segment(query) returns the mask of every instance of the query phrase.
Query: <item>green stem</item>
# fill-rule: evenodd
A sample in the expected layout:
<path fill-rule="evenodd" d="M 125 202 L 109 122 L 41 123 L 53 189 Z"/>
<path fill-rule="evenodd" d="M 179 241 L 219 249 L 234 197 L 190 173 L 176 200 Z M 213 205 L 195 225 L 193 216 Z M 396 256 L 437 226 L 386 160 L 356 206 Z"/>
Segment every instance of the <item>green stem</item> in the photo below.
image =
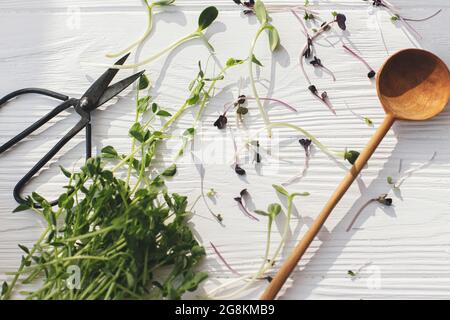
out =
<path fill-rule="evenodd" d="M 164 49 L 157 53 L 137 63 L 131 64 L 121 65 L 117 65 L 109 66 L 110 68 L 119 69 L 133 69 L 150 63 L 156 60 L 168 52 L 174 49 L 184 43 L 190 40 L 201 37 L 201 32 L 196 31 L 184 37 L 173 43 Z"/>
<path fill-rule="evenodd" d="M 254 97 L 256 101 L 260 113 L 264 121 L 267 131 L 269 138 L 271 137 L 271 131 L 269 127 L 270 123 L 270 121 L 266 112 L 262 104 L 257 91 L 256 85 L 253 74 L 253 63 L 254 50 L 258 39 L 261 34 L 265 29 L 264 25 L 259 28 L 259 29 L 255 36 L 250 49 L 248 58 L 249 74 L 250 81 L 253 92 Z"/>
<path fill-rule="evenodd" d="M 22 261 L 21 264 L 18 270 L 18 272 L 13 279 L 2 299 L 3 300 L 7 300 L 9 299 L 13 289 L 15 286 L 21 273 L 25 266 L 25 265 Z M 30 252 L 25 259 L 25 260 L 30 259 L 30 258 L 35 252 L 48 233 L 51 229 L 51 227 L 47 227 L 45 231 L 43 232 Z"/>
<path fill-rule="evenodd" d="M 106 57 L 111 58 L 115 58 L 123 55 L 129 52 L 134 48 L 141 44 L 149 35 L 151 32 L 153 28 L 153 4 L 149 5 L 147 1 L 148 0 L 144 0 L 147 7 L 148 15 L 148 23 L 147 28 L 142 36 L 132 43 L 127 47 L 119 52 L 106 54 Z"/>

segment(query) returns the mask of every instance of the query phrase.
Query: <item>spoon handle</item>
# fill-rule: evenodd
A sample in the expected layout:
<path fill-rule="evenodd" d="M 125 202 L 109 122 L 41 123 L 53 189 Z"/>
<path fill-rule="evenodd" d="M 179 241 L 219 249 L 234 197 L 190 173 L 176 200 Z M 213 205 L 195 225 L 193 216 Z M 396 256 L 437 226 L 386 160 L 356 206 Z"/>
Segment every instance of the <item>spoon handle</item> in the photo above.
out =
<path fill-rule="evenodd" d="M 318 233 L 331 212 L 351 185 L 374 152 L 377 147 L 391 127 L 395 120 L 393 115 L 387 114 L 384 120 L 355 162 L 353 166 L 348 172 L 343 180 L 332 195 L 320 213 L 304 236 L 294 249 L 291 254 L 283 264 L 260 298 L 262 300 L 269 300 L 274 299 L 285 282 L 315 237 Z"/>

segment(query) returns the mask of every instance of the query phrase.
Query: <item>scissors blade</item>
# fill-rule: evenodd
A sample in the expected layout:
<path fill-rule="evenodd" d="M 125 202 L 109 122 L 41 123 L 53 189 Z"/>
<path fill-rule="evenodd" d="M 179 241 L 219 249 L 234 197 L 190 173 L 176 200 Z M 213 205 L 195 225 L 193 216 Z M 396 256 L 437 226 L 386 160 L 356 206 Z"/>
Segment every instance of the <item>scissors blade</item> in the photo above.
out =
<path fill-rule="evenodd" d="M 139 79 L 141 75 L 146 71 L 144 70 L 142 71 L 137 73 L 118 82 L 108 87 L 107 89 L 101 97 L 95 107 L 98 107 L 102 105 L 117 95 L 129 86 L 138 79 Z"/>
<path fill-rule="evenodd" d="M 119 69 L 110 68 L 102 74 L 89 88 L 85 93 L 81 99 L 86 98 L 88 99 L 89 109 L 95 109 L 98 105 L 99 100 L 108 88 L 109 85 L 119 70 Z M 126 60 L 130 54 L 130 52 L 116 62 L 115 65 L 122 65 Z"/>

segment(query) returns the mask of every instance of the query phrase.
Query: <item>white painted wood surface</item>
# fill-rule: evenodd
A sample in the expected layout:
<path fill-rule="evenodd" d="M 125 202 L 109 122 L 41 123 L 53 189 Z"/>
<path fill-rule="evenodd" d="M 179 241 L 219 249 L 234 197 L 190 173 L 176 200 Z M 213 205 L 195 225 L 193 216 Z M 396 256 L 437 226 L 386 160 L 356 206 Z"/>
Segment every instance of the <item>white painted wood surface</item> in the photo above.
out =
<path fill-rule="evenodd" d="M 358 183 L 352 187 L 330 217 L 318 240 L 314 242 L 283 291 L 282 299 L 375 299 L 450 298 L 450 111 L 430 121 L 418 123 L 398 122 L 376 152 Z M 306 91 L 306 82 L 298 67 L 298 54 L 305 41 L 298 23 L 290 12 L 271 14 L 280 33 L 282 49 L 271 57 L 264 36 L 257 46 L 257 55 L 265 66 L 258 71 L 260 93 L 285 100 L 297 107 L 300 113 L 294 114 L 279 107 L 269 108 L 270 119 L 296 123 L 313 133 L 324 143 L 338 151 L 347 147 L 361 149 L 374 131 L 347 110 L 346 103 L 357 113 L 372 118 L 377 127 L 383 117 L 373 83 L 367 79 L 365 67 L 342 50 L 340 40 L 352 44 L 375 68 L 379 67 L 389 54 L 403 48 L 421 46 L 435 53 L 450 65 L 450 2 L 442 0 L 424 1 L 391 0 L 409 17 L 423 17 L 442 7 L 442 13 L 428 22 L 413 23 L 424 38 L 416 42 L 401 25 L 393 24 L 385 11 L 373 9 L 368 3 L 356 0 L 312 2 L 325 20 L 332 10 L 341 11 L 348 16 L 348 33 L 332 32 L 318 46 L 321 59 L 336 73 L 337 81 L 333 84 L 327 75 L 308 69 L 317 86 L 327 90 L 337 111 L 335 117 Z M 86 65 L 82 62 L 108 62 L 103 56 L 108 51 L 120 49 L 142 33 L 146 23 L 146 15 L 139 1 L 60 0 L 56 1 L 2 0 L 0 6 L 0 96 L 21 87 L 36 86 L 51 89 L 78 97 L 103 70 Z M 256 171 L 251 161 L 243 166 L 247 169 L 247 179 L 239 179 L 230 168 L 232 144 L 229 136 L 211 126 L 224 103 L 237 96 L 240 76 L 247 77 L 247 67 L 243 66 L 230 71 L 207 108 L 196 144 L 206 167 L 205 187 L 218 191 L 217 203 L 210 202 L 212 209 L 224 215 L 225 228 L 210 220 L 194 217 L 193 224 L 208 253 L 202 268 L 211 274 L 205 286 L 209 290 L 236 277 L 216 258 L 208 243 L 213 242 L 231 265 L 242 274 L 251 274 L 259 266 L 264 252 L 266 223 L 249 220 L 238 209 L 233 199 L 243 187 L 248 189 L 257 208 L 264 209 L 269 203 L 280 201 L 270 184 L 283 182 L 303 169 L 303 153 L 297 141 L 299 135 L 289 130 L 278 130 L 272 142 L 273 154 L 283 160 L 265 157 L 261 171 Z M 0 281 L 6 279 L 5 272 L 14 271 L 20 261 L 19 242 L 30 246 L 42 230 L 42 220 L 31 212 L 11 214 L 16 205 L 12 197 L 13 186 L 77 120 L 77 115 L 68 113 L 58 117 L 44 128 L 0 157 Z M 207 61 L 208 51 L 199 41 L 193 41 L 146 68 L 154 83 L 152 94 L 156 101 L 170 110 L 175 110 L 186 98 L 186 88 L 195 73 L 197 60 Z M 344 170 L 316 149 L 307 178 L 287 188 L 293 191 L 308 191 L 312 196 L 294 201 L 299 214 L 290 225 L 292 235 L 283 255 L 288 254 L 344 175 Z M 242 16 L 231 0 L 214 1 L 221 11 L 218 21 L 207 31 L 222 63 L 229 57 L 245 58 L 250 41 L 257 27 L 255 19 Z M 198 14 L 207 2 L 177 0 L 177 6 L 156 14 L 154 32 L 151 38 L 137 53 L 142 59 L 194 29 Z M 127 92 L 115 104 L 93 114 L 95 150 L 111 143 L 124 152 L 130 147 L 127 132 L 133 120 L 133 93 Z M 44 114 L 55 104 L 49 99 L 28 95 L 0 108 L 0 143 L 3 143 Z M 50 197 L 59 193 L 64 179 L 58 171 L 58 164 L 68 167 L 80 164 L 84 153 L 83 139 L 81 135 L 64 149 L 64 155 L 44 170 L 28 187 Z M 386 176 L 397 178 L 400 159 L 405 171 L 426 162 L 436 150 L 436 159 L 427 167 L 413 174 L 402 186 L 401 195 L 390 192 L 395 204 L 390 209 L 374 205 L 366 209 L 351 232 L 344 231 L 357 210 L 368 199 L 390 191 Z M 170 184 L 173 190 L 190 195 L 192 201 L 199 194 L 200 176 L 188 158 L 179 165 L 179 173 Z M 249 133 L 263 127 L 256 106 L 252 104 L 247 123 Z M 260 283 L 242 297 L 257 298 L 266 284 Z M 278 243 L 283 220 L 281 216 L 274 231 L 273 246 Z M 169 162 L 177 144 L 169 144 L 164 150 L 164 159 Z M 188 113 L 178 124 L 181 130 L 191 125 L 192 113 Z M 209 214 L 200 201 L 195 211 L 204 216 Z M 241 146 L 247 134 L 243 130 L 235 132 Z M 347 270 L 362 270 L 356 279 L 350 279 Z M 244 87 L 241 92 L 251 94 L 250 88 Z M 272 1 L 279 4 L 303 2 Z"/>

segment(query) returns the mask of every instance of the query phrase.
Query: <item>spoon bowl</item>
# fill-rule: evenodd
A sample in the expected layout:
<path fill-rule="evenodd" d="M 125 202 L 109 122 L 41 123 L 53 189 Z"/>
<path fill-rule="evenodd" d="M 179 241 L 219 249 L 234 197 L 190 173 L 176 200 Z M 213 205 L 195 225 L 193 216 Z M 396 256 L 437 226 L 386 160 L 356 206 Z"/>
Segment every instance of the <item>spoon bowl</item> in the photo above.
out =
<path fill-rule="evenodd" d="M 427 51 L 419 49 L 406 49 L 400 51 L 393 55 L 386 61 L 378 72 L 377 81 L 377 93 L 380 101 L 386 113 L 393 115 L 396 119 L 403 120 L 425 120 L 433 117 L 441 112 L 447 104 L 450 97 L 450 73 L 445 63 L 439 58 L 433 54 Z"/>

